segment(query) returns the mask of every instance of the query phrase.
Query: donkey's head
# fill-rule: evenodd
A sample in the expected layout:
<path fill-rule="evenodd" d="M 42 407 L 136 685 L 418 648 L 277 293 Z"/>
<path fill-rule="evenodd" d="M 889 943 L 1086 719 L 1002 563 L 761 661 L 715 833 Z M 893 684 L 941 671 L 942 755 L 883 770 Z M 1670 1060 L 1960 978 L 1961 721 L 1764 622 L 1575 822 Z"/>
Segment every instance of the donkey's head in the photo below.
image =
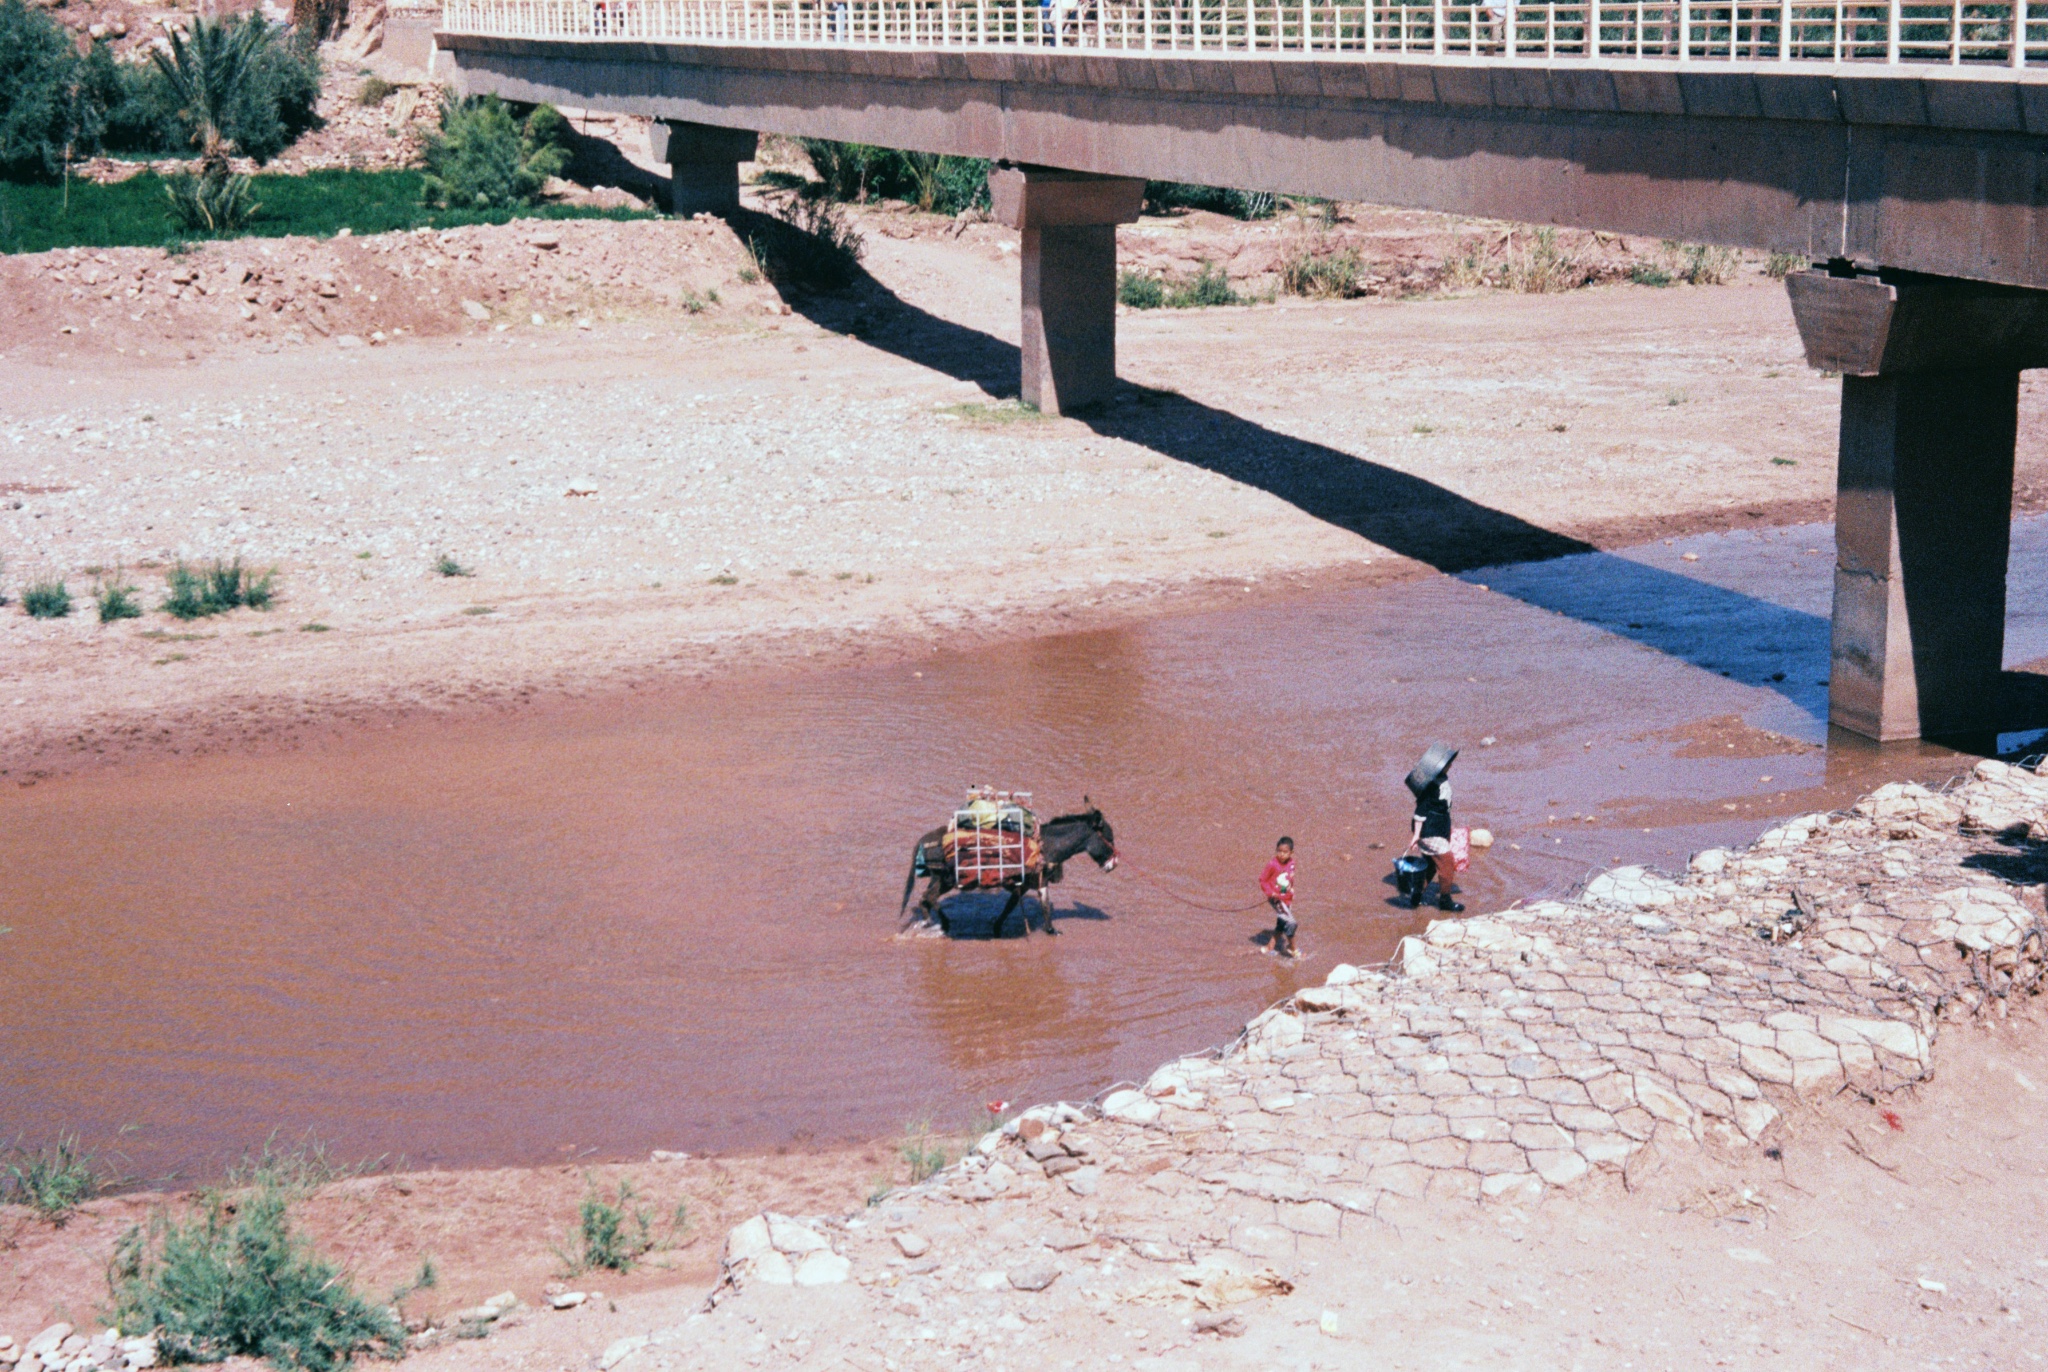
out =
<path fill-rule="evenodd" d="M 1088 828 L 1088 836 L 1084 851 L 1105 871 L 1114 871 L 1117 861 L 1113 829 L 1099 808 L 1093 806 L 1092 801 L 1084 795 L 1084 804 L 1088 807 L 1084 813 Z"/>

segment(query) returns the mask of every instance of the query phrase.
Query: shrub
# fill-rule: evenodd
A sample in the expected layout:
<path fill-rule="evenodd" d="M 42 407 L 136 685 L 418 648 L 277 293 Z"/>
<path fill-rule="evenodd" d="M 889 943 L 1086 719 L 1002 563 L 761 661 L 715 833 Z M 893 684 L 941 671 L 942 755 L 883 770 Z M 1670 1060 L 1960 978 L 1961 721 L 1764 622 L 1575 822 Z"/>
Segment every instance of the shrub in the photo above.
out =
<path fill-rule="evenodd" d="M 630 1271 L 639 1259 L 654 1246 L 651 1228 L 651 1212 L 633 1204 L 637 1196 L 629 1183 L 620 1182 L 614 1203 L 606 1201 L 593 1185 L 587 1193 L 580 1206 L 580 1255 L 574 1265 L 580 1270 L 602 1268 L 623 1273 Z"/>
<path fill-rule="evenodd" d="M 560 175 L 570 165 L 569 124 L 551 105 L 538 106 L 522 127 L 515 123 L 510 108 L 494 95 L 470 98 L 444 107 L 441 131 L 430 139 L 423 153 L 428 173 L 423 184 L 423 199 L 430 205 L 488 208 L 530 204 L 548 178 Z"/>
<path fill-rule="evenodd" d="M 71 158 L 90 153 L 97 145 L 105 114 L 100 79 L 112 59 L 100 49 L 96 66 L 81 58 L 67 29 L 53 16 L 20 0 L 0 0 L 0 175 L 16 177 L 56 177 Z"/>
<path fill-rule="evenodd" d="M 1703 244 L 1687 244 L 1679 251 L 1675 275 L 1692 285 L 1723 285 L 1733 274 L 1739 259 L 1738 254 L 1732 249 Z"/>
<path fill-rule="evenodd" d="M 785 202 L 748 241 L 749 253 L 770 281 L 799 288 L 829 291 L 846 288 L 857 279 L 865 241 L 838 204 L 828 199 L 796 198 Z"/>
<path fill-rule="evenodd" d="M 989 204 L 988 179 L 990 164 L 986 159 L 907 151 L 830 140 L 800 139 L 827 197 L 841 201 L 863 201 L 872 197 L 902 199 L 925 211 L 952 215 Z"/>
<path fill-rule="evenodd" d="M 909 1169 L 909 1179 L 912 1184 L 921 1183 L 945 1168 L 948 1162 L 948 1156 L 942 1145 L 932 1137 L 930 1120 L 915 1121 L 907 1127 L 899 1152 Z"/>
<path fill-rule="evenodd" d="M 1355 248 L 1319 257 L 1306 248 L 1283 260 L 1281 267 L 1281 289 L 1289 294 L 1313 298 L 1347 298 L 1360 293 L 1359 277 L 1362 269 L 1361 256 Z"/>
<path fill-rule="evenodd" d="M 436 561 L 435 572 L 442 577 L 468 577 L 473 575 L 473 571 L 464 566 L 451 556 L 444 554 Z"/>
<path fill-rule="evenodd" d="M 256 577 L 245 570 L 237 557 L 232 563 L 224 563 L 217 559 L 205 570 L 195 570 L 182 561 L 176 562 L 166 575 L 167 597 L 162 608 L 174 617 L 187 620 L 228 612 L 242 605 L 259 610 L 269 608 L 274 598 L 274 569 Z"/>
<path fill-rule="evenodd" d="M 146 1228 L 132 1228 L 121 1240 L 109 1271 L 114 1320 L 123 1328 L 156 1331 L 159 1354 L 167 1363 L 216 1362 L 235 1355 L 264 1357 L 280 1368 L 332 1372 L 360 1351 L 395 1357 L 402 1350 L 403 1330 L 391 1312 L 358 1294 L 340 1269 L 320 1258 L 290 1229 L 287 1189 L 265 1176 L 250 1191 L 211 1191 L 201 1198 L 199 1215 L 181 1224 L 159 1213 Z"/>
<path fill-rule="evenodd" d="M 1164 303 L 1171 308 L 1192 308 L 1241 304 L 1244 300 L 1232 288 L 1225 273 L 1214 264 L 1204 262 L 1195 277 L 1168 287 Z"/>
<path fill-rule="evenodd" d="M 1652 287 L 1667 287 L 1672 284 L 1673 279 L 1671 273 L 1654 264 L 1638 262 L 1630 268 L 1629 280 L 1635 284 Z"/>
<path fill-rule="evenodd" d="M 10 1196 L 61 1227 L 73 1209 L 97 1192 L 102 1181 L 93 1155 L 81 1149 L 76 1135 L 59 1134 L 54 1144 L 30 1153 L 14 1147 L 7 1165 L 0 1167 L 0 1196 Z"/>
<path fill-rule="evenodd" d="M 1135 270 L 1127 269 L 1119 273 L 1117 298 L 1120 303 L 1134 309 L 1153 309 L 1165 305 L 1165 285 L 1160 278 Z"/>
<path fill-rule="evenodd" d="M 117 569 L 112 580 L 103 580 L 95 589 L 94 595 L 98 620 L 102 624 L 140 617 L 144 611 L 135 597 L 135 587 L 126 583 Z"/>
<path fill-rule="evenodd" d="M 30 617 L 41 619 L 63 618 L 70 614 L 73 600 L 62 580 L 46 579 L 30 584 L 24 591 L 22 597 L 23 608 Z"/>
<path fill-rule="evenodd" d="M 357 103 L 364 107 L 372 107 L 380 105 L 391 96 L 397 88 L 382 76 L 371 74 L 363 81 L 357 93 Z"/>
<path fill-rule="evenodd" d="M 1206 210 L 1244 220 L 1258 220 L 1272 217 L 1278 210 L 1277 197 L 1270 192 L 1249 192 L 1190 183 L 1147 181 L 1144 195 L 1145 212 L 1157 215 L 1171 213 L 1176 210 Z"/>
<path fill-rule="evenodd" d="M 1507 266 L 1506 277 L 1509 288 L 1520 293 L 1549 293 L 1572 289 L 1584 283 L 1585 273 L 1574 259 L 1558 247 L 1554 228 L 1540 228 L 1535 231 L 1533 245 L 1510 258 Z"/>
<path fill-rule="evenodd" d="M 208 164 L 197 174 L 178 172 L 166 180 L 165 189 L 172 218 L 180 227 L 190 232 L 202 234 L 232 233 L 241 230 L 262 206 L 253 199 L 251 177 Z"/>
<path fill-rule="evenodd" d="M 323 41 L 340 31 L 346 22 L 348 7 L 347 0 L 291 0 L 291 22 L 297 29 L 310 35 L 314 41 Z"/>
<path fill-rule="evenodd" d="M 1806 269 L 1810 263 L 1807 255 L 1787 252 L 1772 252 L 1768 257 L 1765 268 L 1766 273 L 1771 279 L 1780 280 L 1793 271 Z"/>

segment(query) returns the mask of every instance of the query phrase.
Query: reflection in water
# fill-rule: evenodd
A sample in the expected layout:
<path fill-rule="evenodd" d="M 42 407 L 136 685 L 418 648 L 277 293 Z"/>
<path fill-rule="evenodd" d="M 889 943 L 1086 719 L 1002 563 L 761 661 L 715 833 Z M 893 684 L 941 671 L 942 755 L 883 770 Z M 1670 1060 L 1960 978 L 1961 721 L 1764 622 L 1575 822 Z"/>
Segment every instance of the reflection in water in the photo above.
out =
<path fill-rule="evenodd" d="M 422 722 L 284 756 L 168 762 L 0 795 L 0 916 L 10 966 L 33 968 L 35 993 L 0 1002 L 0 1134 L 116 1136 L 142 1174 L 206 1166 L 277 1129 L 313 1129 L 343 1151 L 454 1165 L 889 1134 L 920 1113 L 966 1121 L 984 1099 L 1085 1094 L 1236 1031 L 1249 1014 L 1338 962 L 1379 959 L 1430 915 L 1396 905 L 1387 872 L 1408 831 L 1403 772 L 1432 737 L 1461 742 L 1459 814 L 1501 835 L 1463 883 L 1474 909 L 1567 888 L 1590 868 L 1625 859 L 1678 866 L 1694 848 L 1752 837 L 1766 817 L 1832 805 L 1895 774 L 1946 775 L 1962 764 L 1941 748 L 1821 747 L 1830 544 L 1811 529 L 1711 538 L 921 658 L 909 663 L 690 686 L 536 710 L 512 721 Z M 1034 790 L 1045 814 L 1094 798 L 1115 825 L 1126 867 L 1107 875 L 1081 860 L 1055 891 L 1062 937 L 899 941 L 891 936 L 911 843 L 977 782 Z M 1252 946 L 1264 912 L 1208 913 L 1257 901 L 1252 881 L 1281 831 L 1298 838 L 1303 966 L 1284 967 Z M 2012 661 L 2048 655 L 2047 522 L 2016 526 Z"/>

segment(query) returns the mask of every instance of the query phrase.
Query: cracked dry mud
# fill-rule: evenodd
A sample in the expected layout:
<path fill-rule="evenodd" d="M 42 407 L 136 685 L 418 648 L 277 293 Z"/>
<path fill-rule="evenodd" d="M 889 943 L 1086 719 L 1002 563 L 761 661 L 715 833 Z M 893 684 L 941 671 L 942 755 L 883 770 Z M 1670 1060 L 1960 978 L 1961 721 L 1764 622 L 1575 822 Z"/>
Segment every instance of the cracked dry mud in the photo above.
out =
<path fill-rule="evenodd" d="M 1174 1368 L 1286 1296 L 1303 1273 L 1383 1239 L 1388 1201 L 1526 1203 L 1629 1171 L 1653 1153 L 1776 1149 L 1802 1102 L 1844 1092 L 1880 1101 L 1929 1077 L 1933 1040 L 1945 1024 L 2005 1013 L 2042 976 L 2041 914 L 2012 882 L 2042 876 L 2034 840 L 2048 822 L 2048 776 L 1989 760 L 1947 795 L 1900 783 L 1884 787 L 1844 814 L 1807 816 L 1772 830 L 1746 851 L 1701 853 L 1681 879 L 1626 868 L 1601 874 L 1575 898 L 1434 923 L 1380 972 L 1347 967 L 1256 1017 L 1228 1050 L 1163 1065 L 1142 1087 L 1115 1089 L 1096 1102 L 1035 1107 L 986 1136 L 961 1165 L 849 1218 L 757 1217 L 728 1236 L 725 1281 L 707 1313 L 611 1344 L 596 1365 L 713 1367 L 829 1352 L 828 1365 L 895 1368 L 1057 1360 L 1073 1317 L 1105 1302 L 1161 1306 L 1184 1316 L 1136 1365 Z M 846 1340 L 772 1339 L 760 1321 L 819 1312 L 829 1290 Z M 1335 1337 L 1343 1322 L 1332 1314 L 1316 1330 Z M 947 1320 L 963 1297 L 980 1308 Z"/>

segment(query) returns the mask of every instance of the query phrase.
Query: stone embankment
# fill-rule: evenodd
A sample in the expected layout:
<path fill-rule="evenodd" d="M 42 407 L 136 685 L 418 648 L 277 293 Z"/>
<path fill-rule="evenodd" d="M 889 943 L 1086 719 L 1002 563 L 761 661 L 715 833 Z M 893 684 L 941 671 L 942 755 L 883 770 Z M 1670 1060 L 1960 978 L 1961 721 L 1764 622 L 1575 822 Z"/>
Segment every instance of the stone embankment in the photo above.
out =
<path fill-rule="evenodd" d="M 1299 1264 L 1363 1235 L 1386 1198 L 1523 1200 L 1627 1170 L 1649 1149 L 1766 1147 L 1800 1099 L 1845 1090 L 1879 1095 L 1926 1076 L 1939 1027 L 1952 1017 L 2004 1012 L 2008 997 L 2041 984 L 2044 936 L 2039 913 L 2019 889 L 2046 876 L 2035 842 L 2048 822 L 2048 776 L 1988 761 L 1947 794 L 1891 784 L 1842 814 L 1807 816 L 1770 831 L 1748 850 L 1702 852 L 1677 879 L 1626 868 L 1601 874 L 1575 898 L 1432 924 L 1380 972 L 1345 967 L 1257 1017 L 1227 1051 L 1166 1064 L 1141 1087 L 1116 1090 L 1097 1103 L 1038 1106 L 984 1137 L 966 1160 L 852 1218 L 758 1218 L 728 1238 L 726 1294 L 782 1286 L 840 1287 L 865 1306 L 866 1347 L 840 1350 L 853 1365 L 940 1365 L 1027 1339 L 1026 1327 L 1103 1300 L 1182 1303 L 1189 1337 L 1237 1332 L 1229 1306 L 1286 1289 Z M 762 1350 L 744 1299 L 725 1299 L 716 1314 L 612 1348 L 607 1368 L 649 1346 L 702 1355 L 701 1366 Z"/>
<path fill-rule="evenodd" d="M 119 1328 L 109 1328 L 89 1336 L 67 1323 L 58 1323 L 30 1338 L 24 1346 L 7 1335 L 0 1335 L 0 1367 L 12 1372 L 139 1372 L 157 1366 L 157 1349 L 154 1335 L 124 1338 Z"/>

